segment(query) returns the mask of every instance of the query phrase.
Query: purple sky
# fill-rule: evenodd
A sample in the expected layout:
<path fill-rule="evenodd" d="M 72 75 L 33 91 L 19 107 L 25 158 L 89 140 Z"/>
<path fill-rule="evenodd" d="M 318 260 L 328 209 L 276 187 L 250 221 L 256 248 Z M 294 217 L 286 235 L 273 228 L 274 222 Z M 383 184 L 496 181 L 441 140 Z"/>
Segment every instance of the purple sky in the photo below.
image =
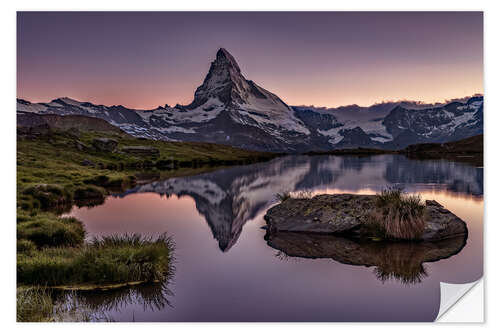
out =
<path fill-rule="evenodd" d="M 481 12 L 294 12 L 55 12 L 19 12 L 17 22 L 17 96 L 34 102 L 47 101 L 63 96 L 107 105 L 118 104 L 138 108 L 151 108 L 165 104 L 188 104 L 192 100 L 194 91 L 201 83 L 218 48 L 224 47 L 236 58 L 246 78 L 275 93 L 290 105 L 334 106 L 352 104 L 367 105 L 384 100 L 412 99 L 431 102 L 483 92 L 483 16 Z"/>

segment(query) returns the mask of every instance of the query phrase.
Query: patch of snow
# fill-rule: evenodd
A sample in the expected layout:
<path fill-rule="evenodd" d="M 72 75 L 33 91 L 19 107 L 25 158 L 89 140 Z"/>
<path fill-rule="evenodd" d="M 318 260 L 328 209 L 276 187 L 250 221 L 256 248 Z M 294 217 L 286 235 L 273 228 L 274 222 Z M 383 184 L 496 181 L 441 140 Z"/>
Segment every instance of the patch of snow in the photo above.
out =
<path fill-rule="evenodd" d="M 312 111 L 321 114 L 326 114 L 333 115 L 339 123 L 343 124 L 343 126 L 335 127 L 328 130 L 318 130 L 319 133 L 325 136 L 334 137 L 334 142 L 338 143 L 343 137 L 337 139 L 338 132 L 344 129 L 352 129 L 359 126 L 365 133 L 372 136 L 372 140 L 380 142 L 387 142 L 393 140 L 392 135 L 388 132 L 386 128 L 382 123 L 384 118 L 388 115 L 390 111 L 364 110 L 355 111 L 353 110 L 342 110 L 322 108 L 306 107 L 301 109 L 303 109 Z"/>
<path fill-rule="evenodd" d="M 157 129 L 160 131 L 164 133 L 180 132 L 185 133 L 196 133 L 193 129 L 189 128 L 185 128 L 176 126 L 170 126 L 166 128 Z"/>
<path fill-rule="evenodd" d="M 295 117 L 293 110 L 278 100 L 274 100 L 269 98 L 257 98 L 252 95 L 248 95 L 248 103 L 239 104 L 239 112 L 246 116 L 251 118 L 258 123 L 265 123 L 280 127 L 287 130 L 309 135 L 310 131 L 299 119 Z"/>
<path fill-rule="evenodd" d="M 45 111 L 49 108 L 47 106 L 37 103 L 22 104 L 22 103 L 17 102 L 17 108 L 16 106 L 17 111 L 29 112 L 36 113 L 40 113 Z"/>
<path fill-rule="evenodd" d="M 338 136 L 337 136 L 333 138 L 328 140 L 328 142 L 334 145 L 340 142 L 340 141 L 345 137 L 340 135 Z"/>
<path fill-rule="evenodd" d="M 462 124 L 468 123 L 469 121 L 473 119 L 474 115 L 474 113 L 472 112 L 467 112 L 460 116 L 454 117 L 452 121 L 452 126 L 451 126 L 453 130 L 458 126 Z"/>
<path fill-rule="evenodd" d="M 382 142 L 387 142 L 393 140 L 392 135 L 388 132 L 386 128 L 382 123 L 383 119 L 371 117 L 359 117 L 356 119 L 351 119 L 343 118 L 342 120 L 343 126 L 335 127 L 328 130 L 318 130 L 318 134 L 319 133 L 325 136 L 331 137 L 335 138 L 332 140 L 336 143 L 340 142 L 343 137 L 339 137 L 339 132 L 344 129 L 352 129 L 356 127 L 360 127 L 365 133 L 372 136 L 371 139 L 375 141 Z M 333 142 L 330 139 L 329 142 Z"/>
<path fill-rule="evenodd" d="M 458 110 L 464 110 L 466 113 L 468 109 L 470 113 L 478 110 L 483 104 L 483 101 L 474 101 L 469 104 L 465 104 L 457 107 Z"/>
<path fill-rule="evenodd" d="M 371 137 L 372 142 L 373 141 L 376 141 L 382 143 L 387 142 L 393 140 L 388 138 L 382 137 Z"/>
<path fill-rule="evenodd" d="M 45 104 L 51 107 L 60 108 L 65 106 L 57 102 L 53 102 L 52 100 L 52 102 Z"/>
<path fill-rule="evenodd" d="M 67 104 L 76 106 L 80 106 L 81 102 L 75 100 L 67 97 L 64 97 L 59 99 L 63 101 L 63 102 Z"/>
<path fill-rule="evenodd" d="M 93 107 L 83 106 L 79 105 L 78 107 L 91 114 L 96 114 L 100 112 L 101 111 Z M 109 115 L 109 114 L 106 110 L 105 113 L 108 117 Z"/>

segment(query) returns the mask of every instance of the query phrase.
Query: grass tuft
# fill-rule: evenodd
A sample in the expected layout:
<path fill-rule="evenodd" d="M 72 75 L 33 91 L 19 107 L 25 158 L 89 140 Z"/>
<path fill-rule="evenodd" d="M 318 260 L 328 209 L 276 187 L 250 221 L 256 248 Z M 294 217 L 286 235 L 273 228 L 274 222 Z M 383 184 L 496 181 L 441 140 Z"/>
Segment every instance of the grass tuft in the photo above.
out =
<path fill-rule="evenodd" d="M 296 192 L 292 193 L 292 197 L 298 199 L 311 199 L 313 196 L 313 192 L 308 190 L 303 190 Z"/>
<path fill-rule="evenodd" d="M 283 202 L 291 198 L 291 196 L 290 192 L 279 192 L 281 193 L 276 193 L 275 197 L 279 202 Z"/>
<path fill-rule="evenodd" d="M 419 195 L 412 195 L 406 194 L 399 188 L 394 187 L 383 190 L 380 194 L 376 194 L 376 209 L 373 211 L 371 225 L 378 233 L 383 232 L 387 238 L 411 240 L 419 239 L 425 228 L 425 204 L 423 204 Z"/>
<path fill-rule="evenodd" d="M 38 203 L 34 205 L 44 209 L 60 205 L 64 205 L 72 200 L 72 196 L 71 192 L 67 190 L 63 187 L 59 185 L 47 184 L 35 184 L 37 185 L 32 185 L 25 188 L 22 193 L 25 197 L 20 198 L 29 201 L 29 195 Z"/>
<path fill-rule="evenodd" d="M 283 202 L 291 198 L 298 199 L 310 199 L 313 197 L 313 193 L 310 191 L 302 190 L 304 191 L 292 192 L 281 192 L 276 194 L 275 197 L 278 201 Z"/>
<path fill-rule="evenodd" d="M 30 240 L 24 239 L 19 239 L 21 240 L 17 240 L 17 252 L 20 253 L 24 253 L 29 254 L 37 249 L 36 244 Z"/>
<path fill-rule="evenodd" d="M 16 318 L 17 322 L 42 322 L 51 320 L 53 309 L 53 303 L 49 292 L 45 288 L 37 287 L 32 287 L 28 288 L 17 288 L 16 295 Z"/>
<path fill-rule="evenodd" d="M 75 201 L 86 200 L 100 200 L 104 201 L 104 199 L 106 194 L 105 190 L 101 187 L 94 185 L 89 185 L 91 184 L 87 185 L 81 185 L 75 188 L 74 193 L 74 199 Z"/>

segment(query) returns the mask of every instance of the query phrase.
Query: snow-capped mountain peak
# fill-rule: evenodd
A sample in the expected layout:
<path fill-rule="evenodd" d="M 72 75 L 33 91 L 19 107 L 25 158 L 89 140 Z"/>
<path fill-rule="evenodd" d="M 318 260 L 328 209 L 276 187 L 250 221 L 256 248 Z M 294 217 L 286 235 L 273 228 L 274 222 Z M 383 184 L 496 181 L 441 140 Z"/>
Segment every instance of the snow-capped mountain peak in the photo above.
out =
<path fill-rule="evenodd" d="M 277 134 L 276 127 L 280 127 L 284 130 L 307 135 L 309 131 L 300 120 L 296 118 L 292 109 L 276 95 L 264 89 L 242 75 L 240 68 L 235 59 L 226 49 L 219 49 L 201 86 L 196 89 L 193 102 L 183 108 L 189 111 L 200 109 L 212 111 L 223 105 L 226 110 L 230 112 L 231 119 L 239 124 L 256 126 L 273 135 Z"/>
<path fill-rule="evenodd" d="M 209 71 L 204 80 L 202 85 L 196 89 L 194 99 L 192 103 L 185 108 L 188 109 L 193 109 L 205 103 L 212 98 L 216 98 L 227 106 L 233 99 L 233 98 L 238 96 L 239 88 L 245 80 L 242 75 L 239 67 L 234 57 L 222 48 L 217 51 L 216 59 L 211 64 Z"/>

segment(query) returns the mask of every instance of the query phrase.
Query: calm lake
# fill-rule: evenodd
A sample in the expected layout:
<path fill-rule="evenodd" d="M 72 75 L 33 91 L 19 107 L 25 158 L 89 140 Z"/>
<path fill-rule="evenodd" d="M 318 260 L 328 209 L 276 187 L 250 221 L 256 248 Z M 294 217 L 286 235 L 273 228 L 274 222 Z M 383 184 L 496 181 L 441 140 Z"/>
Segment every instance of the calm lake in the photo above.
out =
<path fill-rule="evenodd" d="M 344 156 L 287 156 L 264 163 L 229 168 L 195 176 L 175 178 L 139 186 L 119 195 L 108 197 L 103 205 L 90 208 L 73 208 L 70 213 L 84 222 L 89 238 L 120 233 L 139 233 L 153 236 L 167 232 L 175 241 L 175 272 L 167 286 L 146 286 L 110 292 L 81 293 L 73 297 L 92 312 L 117 321 L 433 321 L 438 314 L 440 299 L 439 282 L 466 283 L 479 279 L 483 273 L 483 169 L 462 163 L 442 160 L 410 160 L 400 155 L 380 155 L 364 157 Z M 275 193 L 289 191 L 310 191 L 314 193 L 350 193 L 373 194 L 390 185 L 401 185 L 407 192 L 420 194 L 422 199 L 434 199 L 468 223 L 468 237 L 457 242 L 455 249 L 437 258 L 426 256 L 432 249 L 423 249 L 417 245 L 409 250 L 398 251 L 393 248 L 381 248 L 370 252 L 379 262 L 378 267 L 367 262 L 355 265 L 342 263 L 332 258 L 311 259 L 289 256 L 266 244 L 263 217 L 267 209 L 277 203 Z"/>

